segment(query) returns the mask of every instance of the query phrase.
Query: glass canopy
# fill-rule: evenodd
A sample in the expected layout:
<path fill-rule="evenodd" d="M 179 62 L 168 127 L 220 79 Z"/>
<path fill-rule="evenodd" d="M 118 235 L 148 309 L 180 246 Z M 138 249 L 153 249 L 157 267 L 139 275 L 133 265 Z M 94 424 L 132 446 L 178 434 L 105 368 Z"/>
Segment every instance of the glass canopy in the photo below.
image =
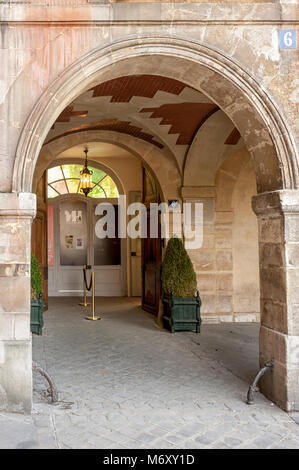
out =
<path fill-rule="evenodd" d="M 61 165 L 48 169 L 48 198 L 53 198 L 65 194 L 75 194 L 77 193 L 82 194 L 80 191 L 80 172 L 82 169 L 82 165 L 78 164 L 68 164 L 64 165 Z M 118 198 L 119 194 L 116 185 L 110 176 L 106 174 L 103 170 L 89 166 L 93 173 L 92 177 L 93 185 L 92 191 L 88 195 L 89 197 L 98 198 Z"/>

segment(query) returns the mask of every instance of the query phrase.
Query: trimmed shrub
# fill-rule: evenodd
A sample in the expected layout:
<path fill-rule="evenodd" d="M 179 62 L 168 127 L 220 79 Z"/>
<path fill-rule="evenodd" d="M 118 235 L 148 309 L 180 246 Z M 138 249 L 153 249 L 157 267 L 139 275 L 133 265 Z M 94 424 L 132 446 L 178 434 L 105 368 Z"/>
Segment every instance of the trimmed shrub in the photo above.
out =
<path fill-rule="evenodd" d="M 36 258 L 32 253 L 31 256 L 31 298 L 34 299 L 39 299 L 41 296 L 43 292 L 42 281 L 42 277 L 37 259 Z"/>
<path fill-rule="evenodd" d="M 164 259 L 162 265 L 162 285 L 163 293 L 167 295 L 173 294 L 174 297 L 194 297 L 197 289 L 197 282 L 195 273 L 192 262 L 182 242 L 179 238 L 173 237 L 168 242 Z"/>

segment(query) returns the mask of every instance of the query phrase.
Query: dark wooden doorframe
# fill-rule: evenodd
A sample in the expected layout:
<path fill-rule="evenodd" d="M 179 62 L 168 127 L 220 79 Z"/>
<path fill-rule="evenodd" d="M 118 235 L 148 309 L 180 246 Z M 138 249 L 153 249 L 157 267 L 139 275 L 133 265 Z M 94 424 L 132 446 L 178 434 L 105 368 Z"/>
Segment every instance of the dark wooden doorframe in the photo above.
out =
<path fill-rule="evenodd" d="M 142 308 L 146 311 L 158 316 L 161 293 L 161 268 L 162 252 L 161 229 L 161 221 L 159 216 L 158 223 L 158 238 L 150 238 L 150 203 L 160 203 L 161 200 L 157 183 L 147 168 L 143 168 L 143 183 L 142 200 L 146 207 L 147 213 L 147 237 L 142 239 L 142 257 L 141 261 L 142 267 Z"/>
<path fill-rule="evenodd" d="M 43 299 L 46 310 L 48 307 L 48 256 L 47 211 L 47 173 L 46 171 L 38 184 L 37 189 L 37 214 L 32 224 L 31 239 L 31 251 L 35 256 L 39 264 L 43 280 Z"/>

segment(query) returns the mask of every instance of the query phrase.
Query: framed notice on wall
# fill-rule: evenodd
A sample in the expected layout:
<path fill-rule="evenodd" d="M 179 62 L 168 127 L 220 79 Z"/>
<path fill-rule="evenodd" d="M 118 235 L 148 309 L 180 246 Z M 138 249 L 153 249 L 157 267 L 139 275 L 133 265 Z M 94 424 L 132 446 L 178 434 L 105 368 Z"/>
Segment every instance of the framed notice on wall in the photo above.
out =
<path fill-rule="evenodd" d="M 83 237 L 77 237 L 76 239 L 76 243 L 75 245 L 76 249 L 83 249 L 84 247 L 84 241 Z"/>
<path fill-rule="evenodd" d="M 73 243 L 74 239 L 73 235 L 66 235 L 65 238 L 65 248 L 69 249 L 73 248 Z"/>

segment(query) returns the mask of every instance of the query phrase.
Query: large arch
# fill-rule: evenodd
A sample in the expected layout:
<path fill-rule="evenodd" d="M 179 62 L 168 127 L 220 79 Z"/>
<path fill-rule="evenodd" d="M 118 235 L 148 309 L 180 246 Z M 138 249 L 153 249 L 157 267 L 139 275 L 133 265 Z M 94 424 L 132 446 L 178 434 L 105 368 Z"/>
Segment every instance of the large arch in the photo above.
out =
<path fill-rule="evenodd" d="M 77 96 L 99 82 L 126 74 L 150 73 L 154 70 L 156 74 L 173 76 L 207 95 L 229 116 L 240 132 L 248 149 L 253 156 L 257 181 L 258 192 L 270 191 L 284 188 L 288 189 L 297 188 L 299 184 L 299 173 L 296 152 L 292 137 L 278 108 L 257 82 L 240 64 L 209 46 L 185 39 L 166 36 L 144 36 L 139 38 L 133 37 L 121 39 L 86 54 L 65 70 L 43 94 L 37 103 L 23 128 L 16 152 L 13 179 L 13 192 L 31 192 L 34 168 L 41 148 L 51 125 L 66 106 Z"/>
<path fill-rule="evenodd" d="M 72 134 L 57 139 L 44 145 L 41 150 L 35 170 L 33 185 L 34 186 L 50 163 L 55 159 L 55 157 L 67 149 L 86 142 L 105 142 L 114 144 L 126 150 L 138 158 L 145 162 L 154 174 L 160 186 L 161 192 L 164 200 L 179 196 L 179 190 L 181 182 L 181 176 L 175 161 L 169 154 L 147 142 L 128 135 L 121 134 L 111 131 L 85 131 Z"/>
<path fill-rule="evenodd" d="M 19 193 L 21 204 L 31 191 L 35 166 L 49 129 L 64 108 L 83 92 L 104 81 L 130 74 L 147 73 L 173 77 L 202 92 L 218 105 L 227 115 L 239 131 L 252 158 L 257 184 L 257 191 L 262 194 L 254 198 L 254 209 L 261 221 L 260 239 L 261 307 L 264 316 L 260 336 L 260 358 L 262 363 L 275 357 L 276 371 L 266 379 L 264 390 L 270 398 L 287 410 L 298 409 L 299 399 L 296 374 L 298 365 L 294 369 L 292 352 L 298 345 L 299 333 L 291 313 L 294 302 L 299 304 L 296 281 L 297 272 L 292 268 L 299 266 L 298 258 L 294 255 L 294 261 L 285 261 L 285 254 L 276 260 L 277 253 L 286 251 L 284 233 L 291 240 L 297 226 L 296 215 L 299 211 L 298 191 L 289 191 L 299 188 L 299 175 L 298 160 L 294 142 L 284 118 L 271 98 L 262 88 L 254 77 L 238 62 L 212 47 L 182 37 L 144 36 L 123 38 L 86 54 L 65 70 L 45 91 L 33 109 L 21 133 L 16 152 L 13 179 L 13 193 Z M 294 230 L 285 231 L 292 225 Z M 274 319 L 273 311 L 278 313 Z"/>

